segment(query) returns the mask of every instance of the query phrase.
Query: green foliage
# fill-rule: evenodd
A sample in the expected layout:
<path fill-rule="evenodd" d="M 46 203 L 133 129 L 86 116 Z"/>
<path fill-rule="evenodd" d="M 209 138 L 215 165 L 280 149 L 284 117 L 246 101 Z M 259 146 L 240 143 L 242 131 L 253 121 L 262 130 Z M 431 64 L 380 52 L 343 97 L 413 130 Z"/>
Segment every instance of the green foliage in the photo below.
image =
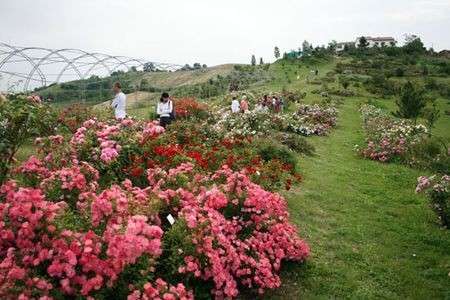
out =
<path fill-rule="evenodd" d="M 264 161 L 277 160 L 294 167 L 297 163 L 297 158 L 294 152 L 287 147 L 274 142 L 269 140 L 260 140 L 257 146 L 258 147 L 257 151 L 258 153 Z"/>
<path fill-rule="evenodd" d="M 359 38 L 358 48 L 364 49 L 368 47 L 369 44 L 366 38 L 366 37 L 363 36 Z"/>
<path fill-rule="evenodd" d="M 419 168 L 431 170 L 439 173 L 446 174 L 450 174 L 450 157 L 448 154 L 448 149 L 446 144 L 441 139 L 433 137 L 428 137 L 430 138 L 423 139 L 419 142 L 413 145 L 411 149 L 408 151 L 406 160 L 410 161 L 410 165 Z"/>
<path fill-rule="evenodd" d="M 15 155 L 20 147 L 34 137 L 46 136 L 54 134 L 57 123 L 57 118 L 55 113 L 50 106 L 33 102 L 22 96 L 12 97 L 6 100 L 0 100 L 0 184 L 4 181 L 8 175 L 10 167 L 14 161 Z"/>
<path fill-rule="evenodd" d="M 276 59 L 280 58 L 280 49 L 276 46 L 275 45 L 274 51 L 274 55 Z"/>
<path fill-rule="evenodd" d="M 396 67 L 395 74 L 397 77 L 403 77 L 405 73 L 404 69 L 400 67 L 398 67 L 397 69 Z"/>
<path fill-rule="evenodd" d="M 403 86 L 400 97 L 395 101 L 399 109 L 394 113 L 398 117 L 405 118 L 414 120 L 415 123 L 418 117 L 422 114 L 427 102 L 425 98 L 425 94 L 423 89 L 415 85 L 410 81 L 409 81 Z"/>
<path fill-rule="evenodd" d="M 297 153 L 307 155 L 309 156 L 314 154 L 315 150 L 315 147 L 307 141 L 307 139 L 297 134 L 293 134 L 285 133 L 283 134 L 282 135 L 278 137 L 282 144 L 286 146 Z"/>
<path fill-rule="evenodd" d="M 411 37 L 410 41 L 409 39 L 403 47 L 403 51 L 407 54 L 424 54 L 426 50 L 423 43 L 419 37 Z"/>
<path fill-rule="evenodd" d="M 437 105 L 436 100 L 433 99 L 431 102 L 431 107 L 426 107 L 423 112 L 423 116 L 427 122 L 427 125 L 430 130 L 433 128 L 437 120 L 439 119 L 440 115 L 440 111 Z"/>

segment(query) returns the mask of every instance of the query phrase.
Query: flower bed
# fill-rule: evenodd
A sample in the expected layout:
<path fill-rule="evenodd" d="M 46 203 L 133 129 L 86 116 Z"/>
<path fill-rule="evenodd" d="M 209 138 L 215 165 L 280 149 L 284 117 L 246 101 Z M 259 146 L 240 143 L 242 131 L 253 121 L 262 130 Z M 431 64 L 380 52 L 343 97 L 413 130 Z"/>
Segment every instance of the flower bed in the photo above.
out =
<path fill-rule="evenodd" d="M 298 237 L 295 227 L 289 223 L 286 202 L 280 195 L 266 190 L 255 182 L 266 174 L 271 175 L 275 164 L 279 163 L 282 170 L 290 176 L 292 167 L 274 159 L 265 161 L 253 153 L 252 139 L 204 139 L 208 136 L 198 128 L 190 126 L 191 132 L 172 131 L 167 133 L 156 123 L 138 122 L 126 119 L 119 123 L 108 123 L 90 119 L 70 137 L 53 136 L 36 140 L 39 150 L 16 170 L 14 180 L 8 181 L 0 187 L 0 233 L 2 237 L 0 245 L 0 297 L 26 299 L 35 298 L 92 297 L 96 299 L 191 299 L 195 296 L 205 297 L 209 294 L 218 299 L 235 298 L 242 289 L 250 289 L 262 293 L 281 284 L 278 274 L 282 261 L 289 260 L 303 261 L 309 254 L 308 245 Z"/>
<path fill-rule="evenodd" d="M 416 193 L 425 192 L 429 198 L 431 206 L 438 216 L 440 221 L 443 226 L 449 228 L 450 224 L 450 191 L 449 187 L 450 183 L 450 175 L 437 176 L 439 175 L 434 175 L 429 177 L 424 176 L 418 177 L 418 183 L 416 189 Z"/>
<path fill-rule="evenodd" d="M 293 114 L 284 116 L 284 121 L 286 130 L 292 132 L 306 136 L 315 135 L 326 135 L 332 128 L 336 126 L 337 114 L 337 109 L 332 106 L 326 106 L 315 104 L 313 105 L 300 105 L 297 111 Z"/>
<path fill-rule="evenodd" d="M 427 132 L 427 128 L 422 124 L 414 125 L 410 121 L 397 119 L 388 115 L 381 110 L 371 105 L 363 105 L 360 110 L 362 117 L 367 138 L 366 141 L 368 145 L 358 150 L 363 156 L 377 161 L 385 162 L 397 159 L 404 159 L 408 151 L 415 145 L 423 140 L 426 136 Z"/>
<path fill-rule="evenodd" d="M 206 116 L 207 114 L 207 106 L 204 104 L 199 102 L 194 98 L 182 98 L 178 99 L 174 99 L 174 103 L 175 113 L 178 118 L 182 118 L 197 117 L 201 118 Z"/>
<path fill-rule="evenodd" d="M 219 111 L 216 115 L 220 117 L 215 122 L 215 128 L 217 132 L 224 132 L 227 137 L 242 136 L 263 136 L 272 131 L 282 131 L 291 132 L 305 136 L 316 135 L 326 135 L 332 128 L 336 126 L 337 114 L 337 110 L 334 106 L 314 104 L 316 105 L 300 105 L 297 111 L 292 114 L 275 114 L 267 110 L 257 110 L 249 111 L 243 114 L 234 114 L 224 109 Z"/>
<path fill-rule="evenodd" d="M 245 113 L 231 113 L 228 108 L 220 110 L 215 114 L 218 118 L 213 122 L 215 123 L 214 128 L 217 132 L 222 133 L 228 138 L 239 136 L 258 136 L 265 135 L 272 130 L 281 128 L 281 119 L 280 115 L 274 114 L 269 111 L 257 110 L 248 111 Z"/>

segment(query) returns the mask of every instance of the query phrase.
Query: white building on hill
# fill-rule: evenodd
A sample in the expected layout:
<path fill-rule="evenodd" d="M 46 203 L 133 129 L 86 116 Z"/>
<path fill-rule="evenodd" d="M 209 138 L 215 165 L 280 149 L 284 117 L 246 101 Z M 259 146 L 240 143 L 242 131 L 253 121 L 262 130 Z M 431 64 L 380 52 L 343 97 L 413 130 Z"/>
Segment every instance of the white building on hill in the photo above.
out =
<path fill-rule="evenodd" d="M 365 38 L 368 44 L 367 48 L 376 47 L 391 47 L 395 46 L 397 42 L 394 38 L 390 37 L 375 37 L 365 36 Z M 341 52 L 345 50 L 347 47 L 347 49 L 357 47 L 359 46 L 361 37 L 357 37 L 355 42 L 340 42 L 336 44 L 336 52 Z"/>
<path fill-rule="evenodd" d="M 374 47 L 391 47 L 395 46 L 397 42 L 394 38 L 390 37 L 375 37 L 365 36 L 366 41 L 367 39 L 368 46 L 369 48 Z M 358 37 L 356 40 L 355 45 L 358 46 L 362 37 Z"/>

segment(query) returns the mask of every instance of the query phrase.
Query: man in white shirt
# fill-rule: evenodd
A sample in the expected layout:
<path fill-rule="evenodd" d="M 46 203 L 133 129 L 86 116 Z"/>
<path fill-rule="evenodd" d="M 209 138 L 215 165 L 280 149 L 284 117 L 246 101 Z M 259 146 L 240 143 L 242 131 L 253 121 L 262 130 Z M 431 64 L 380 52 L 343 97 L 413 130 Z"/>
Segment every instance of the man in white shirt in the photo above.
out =
<path fill-rule="evenodd" d="M 115 82 L 113 85 L 113 91 L 115 95 L 115 97 L 112 101 L 111 106 L 114 110 L 114 114 L 116 119 L 124 119 L 126 116 L 126 96 L 122 91 L 120 82 Z"/>
<path fill-rule="evenodd" d="M 232 113 L 236 113 L 240 112 L 240 105 L 238 99 L 237 101 L 237 97 L 233 97 L 233 99 L 231 105 L 231 109 Z"/>

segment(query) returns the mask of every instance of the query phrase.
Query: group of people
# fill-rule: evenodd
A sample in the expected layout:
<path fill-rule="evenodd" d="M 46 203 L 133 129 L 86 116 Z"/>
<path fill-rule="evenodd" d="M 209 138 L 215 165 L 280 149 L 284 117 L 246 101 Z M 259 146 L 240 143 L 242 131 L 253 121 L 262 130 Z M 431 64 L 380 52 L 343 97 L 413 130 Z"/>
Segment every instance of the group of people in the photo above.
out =
<path fill-rule="evenodd" d="M 275 96 L 269 97 L 268 95 L 264 95 L 262 99 L 259 100 L 255 107 L 255 111 L 272 111 L 278 113 L 283 111 L 284 107 L 284 100 L 280 97 Z M 249 111 L 249 105 L 245 94 L 239 102 L 236 96 L 232 97 L 231 108 L 232 113 L 240 113 L 238 112 L 244 113 Z"/>
<path fill-rule="evenodd" d="M 239 102 L 236 96 L 233 96 L 231 104 L 231 109 L 232 113 L 237 113 L 241 112 L 244 113 L 248 111 L 249 109 L 248 100 L 247 102 L 247 97 L 246 98 L 245 94 Z"/>
<path fill-rule="evenodd" d="M 165 128 L 168 125 L 175 119 L 174 105 L 168 93 L 164 92 L 161 96 L 157 106 L 156 112 L 159 117 L 161 126 Z M 115 118 L 120 120 L 126 118 L 126 96 L 122 91 L 120 82 L 115 82 L 113 85 L 113 91 L 115 96 L 110 106 L 114 109 Z M 262 99 L 259 100 L 254 109 L 256 111 L 272 111 L 276 113 L 282 112 L 284 107 L 284 102 L 281 97 L 264 95 Z M 231 113 L 245 113 L 249 111 L 249 105 L 246 94 L 239 101 L 237 97 L 233 96 L 231 104 Z"/>
<path fill-rule="evenodd" d="M 168 125 L 175 119 L 174 107 L 173 102 L 170 97 L 168 93 L 164 92 L 161 96 L 157 106 L 157 113 L 159 117 L 160 121 L 160 125 L 165 128 Z M 120 120 L 126 118 L 126 95 L 122 92 L 122 88 L 120 82 L 115 82 L 113 85 L 113 91 L 115 95 L 111 103 L 111 107 L 113 108 L 115 118 Z"/>

